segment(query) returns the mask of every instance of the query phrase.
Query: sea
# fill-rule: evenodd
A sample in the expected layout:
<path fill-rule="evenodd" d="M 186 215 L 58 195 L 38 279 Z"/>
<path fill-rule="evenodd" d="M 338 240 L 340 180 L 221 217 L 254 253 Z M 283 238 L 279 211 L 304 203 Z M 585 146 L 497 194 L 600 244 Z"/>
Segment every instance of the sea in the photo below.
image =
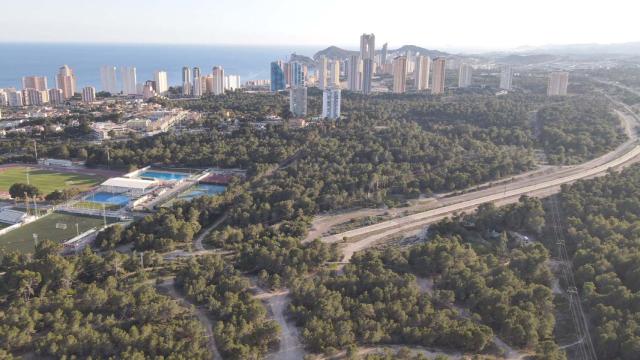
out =
<path fill-rule="evenodd" d="M 240 46 L 218 45 L 168 45 L 146 44 L 71 44 L 49 43 L 0 43 L 0 88 L 22 88 L 21 81 L 23 76 L 37 75 L 47 77 L 49 89 L 55 87 L 55 74 L 62 65 L 67 64 L 75 72 L 78 88 L 92 86 L 101 91 L 100 70 L 101 65 L 126 66 L 136 66 L 138 83 L 153 79 L 153 73 L 157 70 L 165 70 L 168 74 L 169 85 L 181 85 L 181 70 L 183 66 L 200 67 L 202 74 L 210 74 L 214 66 L 223 66 L 226 75 L 239 75 L 243 83 L 248 80 L 270 79 L 270 62 L 277 60 L 287 60 L 292 53 L 310 56 L 321 49 L 301 46 Z"/>

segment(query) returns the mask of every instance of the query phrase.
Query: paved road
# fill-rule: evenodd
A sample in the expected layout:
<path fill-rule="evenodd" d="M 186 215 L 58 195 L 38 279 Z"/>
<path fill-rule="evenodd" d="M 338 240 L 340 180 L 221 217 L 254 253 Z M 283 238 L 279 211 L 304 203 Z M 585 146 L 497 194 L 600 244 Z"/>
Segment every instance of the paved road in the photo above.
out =
<path fill-rule="evenodd" d="M 615 150 L 600 157 L 580 165 L 563 167 L 521 178 L 510 184 L 495 186 L 483 190 L 475 191 L 460 195 L 439 199 L 439 207 L 429 210 L 334 235 L 328 236 L 321 239 L 324 243 L 333 243 L 351 239 L 356 241 L 348 242 L 344 248 L 345 261 L 349 261 L 354 252 L 359 251 L 371 246 L 380 240 L 395 234 L 416 231 L 424 226 L 447 217 L 453 213 L 471 210 L 482 204 L 491 202 L 498 203 L 516 202 L 521 195 L 544 196 L 559 191 L 561 185 L 604 174 L 610 169 L 640 160 L 640 147 L 637 143 L 636 131 L 632 131 L 637 125 L 635 116 L 622 116 L 627 125 L 631 138 Z"/>

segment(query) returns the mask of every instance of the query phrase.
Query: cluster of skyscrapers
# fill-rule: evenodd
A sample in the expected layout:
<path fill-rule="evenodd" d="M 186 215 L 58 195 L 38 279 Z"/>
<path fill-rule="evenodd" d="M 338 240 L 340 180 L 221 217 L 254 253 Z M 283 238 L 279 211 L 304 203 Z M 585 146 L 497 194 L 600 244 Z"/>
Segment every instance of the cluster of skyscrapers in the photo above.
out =
<path fill-rule="evenodd" d="M 48 81 L 46 76 L 26 76 L 22 78 L 22 90 L 10 89 L 0 89 L 0 105 L 5 106 L 36 106 L 48 104 L 55 105 L 59 105 L 72 98 L 76 93 L 76 78 L 71 68 L 67 65 L 63 65 L 59 70 L 55 77 L 56 81 L 56 88 L 48 88 Z M 87 87 L 82 90 L 82 100 L 86 102 L 91 102 L 95 101 L 95 89 L 92 87 Z"/>

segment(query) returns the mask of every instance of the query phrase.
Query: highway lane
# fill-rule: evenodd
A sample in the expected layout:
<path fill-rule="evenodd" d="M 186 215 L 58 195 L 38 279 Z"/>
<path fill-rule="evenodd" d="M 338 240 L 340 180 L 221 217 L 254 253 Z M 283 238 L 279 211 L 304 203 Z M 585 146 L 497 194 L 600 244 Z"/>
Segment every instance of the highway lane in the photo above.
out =
<path fill-rule="evenodd" d="M 436 208 L 372 225 L 321 238 L 324 243 L 334 243 L 356 238 L 357 241 L 347 242 L 342 250 L 345 256 L 344 261 L 348 261 L 354 253 L 371 246 L 380 240 L 399 233 L 416 232 L 424 226 L 447 217 L 453 213 L 474 209 L 481 204 L 492 202 L 499 204 L 514 202 L 522 195 L 539 196 L 546 196 L 559 191 L 561 185 L 604 174 L 611 168 L 616 168 L 631 162 L 636 161 L 640 158 L 640 149 L 635 131 L 630 131 L 631 138 L 615 150 L 600 157 L 579 165 L 563 167 L 547 173 L 540 173 L 519 179 L 510 184 L 495 186 L 485 189 L 454 196 L 438 199 L 441 206 Z M 634 129 L 636 125 L 636 118 L 619 113 L 630 128 Z"/>

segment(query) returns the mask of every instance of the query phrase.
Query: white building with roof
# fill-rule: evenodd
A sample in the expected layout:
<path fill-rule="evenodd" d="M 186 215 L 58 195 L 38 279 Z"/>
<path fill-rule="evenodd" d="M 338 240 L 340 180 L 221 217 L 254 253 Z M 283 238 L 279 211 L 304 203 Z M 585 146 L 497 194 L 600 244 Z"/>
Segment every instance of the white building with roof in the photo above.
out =
<path fill-rule="evenodd" d="M 114 177 L 109 179 L 101 184 L 101 190 L 106 192 L 115 193 L 127 193 L 135 196 L 144 194 L 152 189 L 158 185 L 158 181 L 154 180 L 138 179 L 132 178 L 118 177 Z"/>

